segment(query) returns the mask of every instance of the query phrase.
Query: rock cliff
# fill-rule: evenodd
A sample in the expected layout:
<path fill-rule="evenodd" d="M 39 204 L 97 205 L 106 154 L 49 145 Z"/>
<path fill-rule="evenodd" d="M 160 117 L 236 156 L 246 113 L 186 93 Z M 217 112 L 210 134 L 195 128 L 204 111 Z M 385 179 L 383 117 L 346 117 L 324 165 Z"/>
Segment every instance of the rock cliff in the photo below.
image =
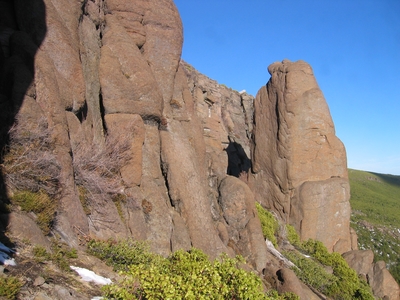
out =
<path fill-rule="evenodd" d="M 293 225 L 304 240 L 310 238 L 322 241 L 330 251 L 344 252 L 357 248 L 351 241 L 349 193 L 345 149 L 335 133 L 328 107 L 309 65 L 303 61 L 275 63 L 269 67 L 271 78 L 255 98 L 245 93 L 238 93 L 200 74 L 181 59 L 183 37 L 181 20 L 172 0 L 106 0 L 90 0 L 69 2 L 58 0 L 4 1 L 0 2 L 0 90 L 2 130 L 1 147 L 12 144 L 10 129 L 21 126 L 31 137 L 48 132 L 49 148 L 46 155 L 54 157 L 54 174 L 41 177 L 41 185 L 35 189 L 48 189 L 57 205 L 53 231 L 76 248 L 89 236 L 103 239 L 128 237 L 149 241 L 153 250 L 163 255 L 179 249 L 200 248 L 213 258 L 223 252 L 244 255 L 260 273 L 265 267 L 269 257 L 255 208 L 255 200 L 276 213 L 282 222 Z M 9 189 L 2 188 L 2 201 L 6 202 L 14 189 L 23 188 L 21 181 L 12 182 L 6 176 L 1 179 Z M 19 217 L 14 215 L 8 222 L 18 222 Z M 32 169 L 43 169 L 47 167 L 33 164 Z"/>

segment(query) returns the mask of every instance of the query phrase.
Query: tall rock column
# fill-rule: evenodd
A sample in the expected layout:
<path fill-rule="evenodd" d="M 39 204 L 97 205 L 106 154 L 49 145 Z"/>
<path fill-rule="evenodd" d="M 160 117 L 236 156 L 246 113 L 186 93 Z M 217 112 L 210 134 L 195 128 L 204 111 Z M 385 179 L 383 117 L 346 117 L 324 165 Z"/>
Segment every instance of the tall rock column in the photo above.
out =
<path fill-rule="evenodd" d="M 274 63 L 268 67 L 271 78 L 265 87 L 261 88 L 256 97 L 255 104 L 253 166 L 254 175 L 252 184 L 257 200 L 267 208 L 275 210 L 284 221 L 294 225 L 303 240 L 310 238 L 322 241 L 331 251 L 344 252 L 351 248 L 349 223 L 350 217 L 349 188 L 345 148 L 341 142 L 335 135 L 334 125 L 326 102 L 309 65 L 303 61 L 293 62 L 285 60 L 281 63 Z"/>

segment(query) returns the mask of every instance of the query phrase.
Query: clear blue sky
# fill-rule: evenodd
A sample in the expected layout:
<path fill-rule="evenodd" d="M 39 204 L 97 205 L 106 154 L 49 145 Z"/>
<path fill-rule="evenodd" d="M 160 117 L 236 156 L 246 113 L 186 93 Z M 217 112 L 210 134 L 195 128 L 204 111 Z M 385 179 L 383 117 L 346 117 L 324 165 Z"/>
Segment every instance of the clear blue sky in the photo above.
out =
<path fill-rule="evenodd" d="M 312 66 L 315 75 L 329 105 L 336 129 L 336 134 L 346 146 L 349 168 L 391 174 L 400 175 L 400 0 L 335 0 L 246 0 L 174 0 L 180 13 L 184 28 L 183 59 L 207 76 L 238 91 L 244 90 L 255 96 L 260 87 L 269 80 L 268 65 L 286 58 L 293 61 L 304 60 Z"/>

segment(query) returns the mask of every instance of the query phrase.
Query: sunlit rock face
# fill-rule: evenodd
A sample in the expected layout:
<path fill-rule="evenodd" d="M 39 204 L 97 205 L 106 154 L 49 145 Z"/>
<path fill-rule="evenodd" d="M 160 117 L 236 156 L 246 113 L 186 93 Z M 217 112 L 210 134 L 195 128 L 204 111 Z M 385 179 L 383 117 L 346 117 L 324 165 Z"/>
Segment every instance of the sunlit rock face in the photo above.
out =
<path fill-rule="evenodd" d="M 222 252 L 245 255 L 257 270 L 262 271 L 267 256 L 258 218 L 253 210 L 255 201 L 276 212 L 283 221 L 294 225 L 304 239 L 311 237 L 323 241 L 329 249 L 341 252 L 349 249 L 349 223 L 348 187 L 344 147 L 336 137 L 327 105 L 316 83 L 310 66 L 303 62 L 276 63 L 270 66 L 271 79 L 255 98 L 243 92 L 237 92 L 206 77 L 181 60 L 183 35 L 180 17 L 172 0 L 131 1 L 121 0 L 93 0 L 66 4 L 62 1 L 36 0 L 29 3 L 2 1 L 0 37 L 1 104 L 8 107 L 0 112 L 14 111 L 3 128 L 10 128 L 15 117 L 32 125 L 41 119 L 50 130 L 56 158 L 60 167 L 58 204 L 54 230 L 74 247 L 89 236 L 105 239 L 130 237 L 149 241 L 153 250 L 165 255 L 178 249 L 200 248 L 213 258 Z M 113 146 L 129 156 L 112 176 L 107 171 L 100 181 L 96 170 L 83 180 L 78 173 L 88 165 L 120 159 Z M 85 193 L 91 195 L 89 203 L 85 203 Z M 93 186 L 88 191 L 88 181 Z"/>
<path fill-rule="evenodd" d="M 349 225 L 350 216 L 349 189 L 345 148 L 341 142 L 335 135 L 334 125 L 326 102 L 309 65 L 302 61 L 292 62 L 286 60 L 269 66 L 271 77 L 267 85 L 261 88 L 255 100 L 253 151 L 252 159 L 254 176 L 253 187 L 257 201 L 261 202 L 264 206 L 276 211 L 284 221 L 295 226 L 304 241 L 309 238 L 320 240 L 331 250 L 343 252 L 351 248 Z"/>

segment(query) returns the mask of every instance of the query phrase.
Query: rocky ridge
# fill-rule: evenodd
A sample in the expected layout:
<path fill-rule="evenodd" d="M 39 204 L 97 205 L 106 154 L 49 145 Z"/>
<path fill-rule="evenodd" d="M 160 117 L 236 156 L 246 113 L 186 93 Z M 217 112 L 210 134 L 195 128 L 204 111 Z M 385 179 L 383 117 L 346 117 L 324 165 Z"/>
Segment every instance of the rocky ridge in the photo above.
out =
<path fill-rule="evenodd" d="M 51 141 L 51 151 L 59 172 L 55 177 L 42 181 L 57 182 L 55 217 L 52 232 L 73 247 L 80 248 L 88 237 L 103 239 L 128 237 L 149 241 L 152 250 L 165 256 L 178 249 L 200 248 L 213 258 L 223 252 L 243 255 L 260 275 L 273 260 L 267 249 L 254 205 L 255 201 L 275 212 L 281 221 L 294 226 L 303 240 L 310 238 L 322 241 L 330 251 L 345 252 L 357 249 L 357 245 L 349 227 L 350 211 L 345 147 L 336 136 L 329 110 L 309 65 L 303 61 L 274 63 L 269 68 L 271 78 L 255 97 L 227 88 L 199 73 L 180 59 L 183 39 L 181 20 L 173 2 L 169 0 L 155 1 L 98 0 L 76 1 L 65 5 L 64 1 L 35 0 L 28 3 L 2 0 L 0 4 L 0 54 L 2 134 L 1 149 L 8 143 L 7 132 L 16 124 L 30 128 L 33 136 L 34 126 L 42 121 Z M 17 211 L 3 217 L 5 225 L 22 239 L 31 239 L 32 231 L 19 230 L 15 224 L 26 224 L 31 218 L 25 213 Z M 2 188 L 2 201 L 6 203 L 16 190 Z M 36 231 L 36 241 L 45 247 L 49 247 L 45 237 Z M 268 269 L 274 273 L 279 269 L 279 262 L 275 262 Z M 5 173 L 1 181 L 11 186 Z"/>

